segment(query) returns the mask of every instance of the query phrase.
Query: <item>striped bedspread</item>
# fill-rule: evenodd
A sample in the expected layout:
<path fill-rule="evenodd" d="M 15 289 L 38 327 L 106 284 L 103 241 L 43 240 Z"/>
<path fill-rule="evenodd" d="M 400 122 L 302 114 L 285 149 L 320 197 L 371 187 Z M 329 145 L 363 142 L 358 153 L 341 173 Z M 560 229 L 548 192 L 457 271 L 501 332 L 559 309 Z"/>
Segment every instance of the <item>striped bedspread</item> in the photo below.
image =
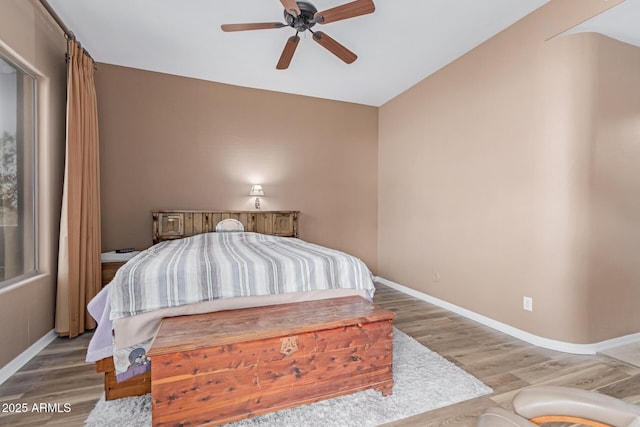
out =
<path fill-rule="evenodd" d="M 111 320 L 159 309 L 224 298 L 278 294 L 293 292 L 344 288 L 365 290 L 373 297 L 374 288 L 370 271 L 362 261 L 347 254 L 293 238 L 288 238 L 245 232 L 229 232 L 225 233 L 206 233 L 183 239 L 163 242 L 143 251 L 118 270 L 112 282 L 111 299 Z"/>

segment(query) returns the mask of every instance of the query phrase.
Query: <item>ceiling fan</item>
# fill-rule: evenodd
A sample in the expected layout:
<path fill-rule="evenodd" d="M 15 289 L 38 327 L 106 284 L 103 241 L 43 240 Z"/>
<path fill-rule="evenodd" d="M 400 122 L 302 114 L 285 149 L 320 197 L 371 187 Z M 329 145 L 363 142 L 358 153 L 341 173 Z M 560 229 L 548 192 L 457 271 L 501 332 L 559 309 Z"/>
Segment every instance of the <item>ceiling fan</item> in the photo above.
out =
<path fill-rule="evenodd" d="M 280 70 L 288 68 L 300 40 L 299 33 L 308 30 L 312 33 L 312 39 L 349 65 L 357 59 L 357 55 L 321 31 L 311 31 L 312 27 L 317 24 L 325 24 L 375 12 L 375 6 L 372 0 L 358 0 L 319 12 L 314 5 L 306 1 L 280 0 L 285 9 L 284 14 L 285 23 L 277 22 L 228 24 L 221 25 L 221 29 L 226 32 L 253 30 L 282 28 L 288 26 L 296 30 L 296 34 L 288 39 L 276 67 Z"/>

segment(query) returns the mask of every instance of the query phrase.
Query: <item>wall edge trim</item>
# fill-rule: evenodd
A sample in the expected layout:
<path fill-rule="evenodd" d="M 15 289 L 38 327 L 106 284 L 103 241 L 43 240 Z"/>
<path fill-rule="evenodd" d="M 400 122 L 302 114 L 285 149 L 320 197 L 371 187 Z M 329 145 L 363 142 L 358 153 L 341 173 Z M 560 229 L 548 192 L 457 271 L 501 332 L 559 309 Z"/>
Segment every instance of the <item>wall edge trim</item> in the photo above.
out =
<path fill-rule="evenodd" d="M 12 376 L 21 368 L 25 365 L 34 357 L 54 340 L 57 338 L 57 334 L 53 329 L 46 334 L 15 358 L 9 362 L 3 367 L 0 370 L 0 385 L 1 385 Z"/>
<path fill-rule="evenodd" d="M 615 347 L 640 341 L 640 333 L 631 334 L 590 344 L 578 344 L 550 339 L 538 336 L 456 305 L 378 276 L 373 280 L 411 296 L 440 307 L 489 327 L 534 345 L 548 349 L 568 353 L 586 355 L 592 355 Z"/>

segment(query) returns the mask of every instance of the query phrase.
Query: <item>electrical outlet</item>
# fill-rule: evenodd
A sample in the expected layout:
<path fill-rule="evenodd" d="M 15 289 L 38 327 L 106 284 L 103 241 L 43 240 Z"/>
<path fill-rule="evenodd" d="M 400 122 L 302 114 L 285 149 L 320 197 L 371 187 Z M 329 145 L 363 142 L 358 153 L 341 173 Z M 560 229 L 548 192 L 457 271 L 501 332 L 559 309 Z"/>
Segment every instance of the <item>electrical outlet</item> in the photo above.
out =
<path fill-rule="evenodd" d="M 533 299 L 530 297 L 524 296 L 523 299 L 523 309 L 527 311 L 533 311 Z"/>

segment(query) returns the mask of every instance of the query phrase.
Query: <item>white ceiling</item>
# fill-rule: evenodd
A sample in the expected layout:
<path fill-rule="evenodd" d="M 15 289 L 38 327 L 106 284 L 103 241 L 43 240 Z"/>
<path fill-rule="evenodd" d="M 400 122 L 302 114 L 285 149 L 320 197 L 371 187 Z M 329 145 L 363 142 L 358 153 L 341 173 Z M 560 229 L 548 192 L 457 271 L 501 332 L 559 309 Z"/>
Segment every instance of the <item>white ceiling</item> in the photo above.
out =
<path fill-rule="evenodd" d="M 278 71 L 275 66 L 288 37 L 295 33 L 291 28 L 225 33 L 220 30 L 220 24 L 252 22 L 283 22 L 283 7 L 278 0 L 50 0 L 50 4 L 96 61 L 142 69 L 243 86 L 378 106 L 386 102 L 544 4 L 549 0 L 377 0 L 375 13 L 317 27 L 357 54 L 359 59 L 351 65 L 345 64 L 304 34 L 288 70 Z M 350 0 L 310 0 L 320 11 L 345 3 Z M 640 0 L 626 0 L 637 5 Z"/>
<path fill-rule="evenodd" d="M 583 32 L 592 32 L 601 33 L 618 40 L 640 47 L 640 0 L 627 0 L 622 3 L 579 25 L 564 33 L 569 34 Z"/>

